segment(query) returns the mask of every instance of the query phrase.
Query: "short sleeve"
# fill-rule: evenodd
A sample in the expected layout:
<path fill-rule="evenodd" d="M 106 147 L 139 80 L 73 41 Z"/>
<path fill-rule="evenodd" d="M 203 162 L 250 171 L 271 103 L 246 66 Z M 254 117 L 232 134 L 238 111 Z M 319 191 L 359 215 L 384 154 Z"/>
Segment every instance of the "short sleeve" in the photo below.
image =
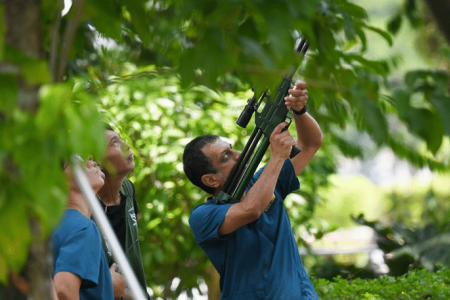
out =
<path fill-rule="evenodd" d="M 283 199 L 290 193 L 298 189 L 299 189 L 300 185 L 299 181 L 295 173 L 295 170 L 290 159 L 287 159 L 284 163 L 284 164 L 281 171 L 280 172 L 276 187 L 276 189 L 280 194 Z"/>
<path fill-rule="evenodd" d="M 69 272 L 78 275 L 82 280 L 82 287 L 87 288 L 96 286 L 99 282 L 99 275 L 101 255 L 103 255 L 98 233 L 93 222 L 91 226 L 80 226 L 76 228 L 65 238 L 63 243 L 56 258 L 55 265 L 55 274 L 59 272 Z"/>
<path fill-rule="evenodd" d="M 189 222 L 197 243 L 202 246 L 202 245 L 206 245 L 212 242 L 216 242 L 220 240 L 226 240 L 228 236 L 218 236 L 218 229 L 222 224 L 225 219 L 226 214 L 228 210 L 232 204 L 218 205 L 207 202 L 196 207 L 192 212 L 190 216 Z"/>
<path fill-rule="evenodd" d="M 286 159 L 280 172 L 275 189 L 278 191 L 283 200 L 284 200 L 287 195 L 293 191 L 299 189 L 300 184 L 296 175 L 294 168 L 290 159 Z M 260 169 L 255 173 L 250 182 L 247 188 L 247 192 L 255 183 L 259 178 L 265 167 Z"/>

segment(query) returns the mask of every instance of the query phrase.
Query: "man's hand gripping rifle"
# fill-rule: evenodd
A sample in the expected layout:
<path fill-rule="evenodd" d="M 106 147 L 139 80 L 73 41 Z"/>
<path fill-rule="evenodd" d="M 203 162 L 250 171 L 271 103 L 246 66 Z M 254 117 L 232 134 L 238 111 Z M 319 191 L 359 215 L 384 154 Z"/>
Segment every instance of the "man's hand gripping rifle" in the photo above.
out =
<path fill-rule="evenodd" d="M 256 113 L 255 122 L 256 125 L 238 160 L 220 193 L 217 202 L 222 204 L 239 202 L 243 195 L 247 186 L 261 161 L 269 146 L 269 138 L 275 127 L 280 123 L 288 120 L 289 125 L 291 122 L 291 118 L 287 116 L 289 110 L 285 104 L 284 98 L 288 95 L 288 91 L 291 86 L 292 78 L 295 72 L 284 77 L 279 87 L 275 98 L 273 100 L 265 90 L 258 102 L 255 95 L 249 99 L 247 104 L 236 122 L 239 126 L 245 128 L 254 112 Z M 296 46 L 296 51 L 304 55 L 309 46 L 305 39 L 301 39 Z M 293 146 L 290 157 L 292 158 L 302 150 L 297 147 Z M 261 113 L 257 111 L 263 100 L 268 100 Z"/>

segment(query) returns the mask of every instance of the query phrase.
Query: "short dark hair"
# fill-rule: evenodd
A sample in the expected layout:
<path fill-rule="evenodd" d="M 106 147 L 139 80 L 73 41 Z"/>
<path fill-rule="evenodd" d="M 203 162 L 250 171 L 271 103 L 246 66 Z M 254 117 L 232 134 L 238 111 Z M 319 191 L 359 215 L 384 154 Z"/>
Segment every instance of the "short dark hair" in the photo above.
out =
<path fill-rule="evenodd" d="M 215 190 L 214 188 L 205 185 L 201 180 L 202 176 L 206 174 L 216 174 L 217 172 L 216 168 L 212 164 L 209 158 L 203 153 L 202 149 L 206 146 L 216 141 L 220 137 L 216 135 L 204 135 L 198 137 L 194 139 L 186 145 L 184 150 L 183 157 L 183 165 L 184 171 L 187 176 L 192 183 L 206 192 L 210 194 L 214 194 Z"/>

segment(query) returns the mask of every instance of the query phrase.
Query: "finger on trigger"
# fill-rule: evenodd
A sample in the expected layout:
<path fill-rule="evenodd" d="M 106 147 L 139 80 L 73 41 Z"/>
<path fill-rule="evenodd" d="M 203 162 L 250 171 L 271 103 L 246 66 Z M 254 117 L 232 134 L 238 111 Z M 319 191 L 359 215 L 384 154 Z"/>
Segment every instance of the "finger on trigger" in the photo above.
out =
<path fill-rule="evenodd" d="M 274 132 L 279 133 L 281 133 L 283 130 L 288 124 L 287 122 L 282 122 L 275 128 Z"/>

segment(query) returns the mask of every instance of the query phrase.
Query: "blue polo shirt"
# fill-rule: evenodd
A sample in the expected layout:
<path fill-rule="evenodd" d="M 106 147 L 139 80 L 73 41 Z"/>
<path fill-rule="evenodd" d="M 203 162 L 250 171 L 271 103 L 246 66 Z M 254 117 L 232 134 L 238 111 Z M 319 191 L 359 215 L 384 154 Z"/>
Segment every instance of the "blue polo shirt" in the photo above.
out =
<path fill-rule="evenodd" d="M 228 300 L 275 299 L 284 300 L 319 299 L 309 278 L 302 264 L 298 249 L 283 201 L 289 193 L 299 188 L 299 183 L 292 165 L 291 161 L 287 158 L 280 173 L 274 194 L 276 198 L 267 210 L 262 214 L 253 227 L 245 226 L 228 235 L 219 237 L 218 230 L 222 223 L 228 210 L 232 204 L 221 205 L 217 204 L 215 199 L 209 198 L 206 203 L 201 204 L 192 211 L 189 222 L 197 243 L 205 252 L 220 275 L 221 300 Z M 259 177 L 263 169 L 260 169 L 251 179 L 248 189 L 254 184 Z"/>
<path fill-rule="evenodd" d="M 67 209 L 60 224 L 52 233 L 54 268 L 53 275 L 59 272 L 69 272 L 79 276 L 82 280 L 79 294 L 80 300 L 113 300 L 114 298 L 111 274 L 103 251 L 101 235 L 95 223 L 77 210 L 73 209 Z"/>

